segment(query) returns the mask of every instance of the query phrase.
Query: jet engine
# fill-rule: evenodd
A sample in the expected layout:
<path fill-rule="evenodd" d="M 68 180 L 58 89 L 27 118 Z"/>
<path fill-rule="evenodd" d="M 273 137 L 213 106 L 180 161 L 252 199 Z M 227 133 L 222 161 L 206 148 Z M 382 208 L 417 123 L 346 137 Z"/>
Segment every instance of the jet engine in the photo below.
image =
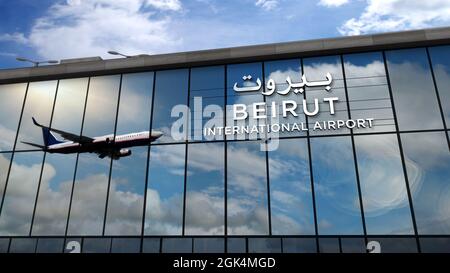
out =
<path fill-rule="evenodd" d="M 119 153 L 119 157 L 124 157 L 128 156 L 132 154 L 132 151 L 128 149 L 120 149 Z"/>

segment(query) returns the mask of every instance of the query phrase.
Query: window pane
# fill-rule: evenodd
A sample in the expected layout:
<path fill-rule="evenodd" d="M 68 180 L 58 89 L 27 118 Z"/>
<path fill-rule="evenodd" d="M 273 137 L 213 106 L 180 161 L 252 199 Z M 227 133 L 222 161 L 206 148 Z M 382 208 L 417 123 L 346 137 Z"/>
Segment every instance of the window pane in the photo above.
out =
<path fill-rule="evenodd" d="M 82 239 L 83 238 L 76 238 L 70 237 L 68 238 L 66 237 L 64 249 L 64 253 L 81 253 Z"/>
<path fill-rule="evenodd" d="M 224 238 L 194 238 L 194 253 L 224 253 Z"/>
<path fill-rule="evenodd" d="M 421 252 L 424 253 L 450 253 L 450 238 L 420 238 L 420 242 Z"/>
<path fill-rule="evenodd" d="M 110 165 L 110 159 L 99 159 L 97 155 L 89 154 L 80 154 L 79 156 L 76 176 L 73 193 L 68 230 L 68 235 L 102 235 L 103 229 L 103 223 L 105 211 L 107 190 Z"/>
<path fill-rule="evenodd" d="M 367 232 L 369 234 L 412 234 L 413 230 L 411 216 L 405 182 L 399 150 L 398 143 L 396 135 L 379 135 L 355 136 L 355 145 L 357 156 L 359 174 Z M 407 160 L 406 164 L 412 164 Z"/>
<path fill-rule="evenodd" d="M 111 253 L 139 253 L 140 251 L 141 239 L 139 238 L 113 238 L 112 242 Z"/>
<path fill-rule="evenodd" d="M 380 243 L 380 248 L 381 252 L 379 253 L 417 253 L 417 248 L 416 239 L 414 238 L 370 238 L 369 237 L 368 242 L 372 241 L 376 241 Z"/>
<path fill-rule="evenodd" d="M 227 174 L 228 192 L 227 209 L 228 225 L 227 227 L 229 235 L 240 235 L 269 234 L 268 217 L 267 192 L 266 167 L 266 159 L 265 152 L 260 151 L 260 142 L 253 141 L 251 142 L 229 142 L 227 148 Z"/>
<path fill-rule="evenodd" d="M 2 202 L 5 186 L 9 168 L 11 160 L 11 154 L 9 153 L 3 153 L 1 154 L 0 155 L 0 203 Z"/>
<path fill-rule="evenodd" d="M 447 140 L 444 132 L 434 132 L 430 133 L 421 133 L 403 134 L 401 136 L 404 154 L 407 165 L 408 180 L 411 190 L 414 207 L 416 221 L 419 234 L 450 234 L 450 219 L 448 216 L 450 212 L 450 155 Z"/>
<path fill-rule="evenodd" d="M 185 233 L 189 235 L 215 235 L 224 234 L 224 143 L 209 143 L 207 144 L 193 144 L 188 146 L 188 155 L 187 178 L 185 228 Z"/>
<path fill-rule="evenodd" d="M 76 159 L 76 155 L 60 154 L 48 154 L 46 156 L 42 174 L 41 183 L 32 231 L 32 235 L 65 235 L 68 214 L 75 167 Z"/>
<path fill-rule="evenodd" d="M 12 238 L 11 241 L 10 246 L 9 253 L 35 253 L 37 240 L 36 238 Z"/>
<path fill-rule="evenodd" d="M 144 234 L 149 235 L 181 235 L 182 231 L 183 213 L 184 174 L 185 164 L 185 145 L 156 145 L 151 147 L 148 178 L 148 187 L 146 192 L 147 193 L 145 227 Z"/>
<path fill-rule="evenodd" d="M 207 140 L 204 136 L 202 128 L 212 128 L 212 126 L 206 126 L 212 122 L 218 126 L 223 126 L 224 122 L 224 115 L 223 115 L 225 100 L 224 80 L 225 72 L 224 66 L 215 66 L 211 67 L 191 68 L 190 95 L 190 100 L 189 104 L 191 111 L 190 129 L 191 131 L 190 140 Z M 216 111 L 219 113 L 210 114 L 212 105 L 220 106 L 221 111 Z M 218 135 L 213 139 L 221 140 L 223 139 L 223 135 Z"/>
<path fill-rule="evenodd" d="M 283 238 L 283 253 L 316 253 L 317 251 L 316 239 L 314 238 Z"/>
<path fill-rule="evenodd" d="M 437 47 L 430 47 L 429 50 L 437 87 L 439 92 L 440 100 L 444 114 L 446 123 L 448 128 L 450 125 L 450 46 L 439 46 Z"/>
<path fill-rule="evenodd" d="M 45 81 L 43 82 L 30 82 L 27 94 L 19 131 L 18 134 L 18 139 L 16 145 L 16 150 L 26 150 L 35 149 L 37 148 L 21 142 L 24 141 L 43 145 L 42 130 L 32 123 L 32 116 L 42 125 L 49 126 L 56 92 L 57 81 Z"/>
<path fill-rule="evenodd" d="M 341 243 L 342 253 L 367 253 L 366 248 L 365 239 L 363 238 L 341 238 Z"/>
<path fill-rule="evenodd" d="M 314 221 L 314 214 L 312 201 L 311 182 L 310 178 L 308 149 L 306 139 L 284 139 L 279 142 L 278 150 L 269 152 L 269 167 L 270 183 L 271 205 L 272 229 L 272 234 L 283 235 L 315 234 Z"/>
<path fill-rule="evenodd" d="M 105 233 L 111 235 L 140 235 L 141 233 L 146 174 L 148 147 L 146 145 L 142 147 L 132 147 L 127 149 L 131 150 L 132 154 L 117 161 L 113 161 L 108 203 L 108 208 L 106 222 Z M 153 83 L 153 73 L 136 73 L 123 75 L 116 135 L 145 131 L 149 130 L 150 123 L 151 103 Z"/>
<path fill-rule="evenodd" d="M 65 233 L 67 219 L 76 160 L 76 154 L 53 154 L 47 153 L 43 170 L 40 189 L 34 222 L 32 232 L 33 235 L 64 235 Z M 81 78 L 77 79 L 68 79 L 60 80 L 56 99 L 51 127 L 54 128 L 76 134 L 80 133 L 88 83 L 88 78 Z"/>
<path fill-rule="evenodd" d="M 111 238 L 85 238 L 83 241 L 83 245 L 82 252 L 85 253 L 110 253 L 111 243 Z"/>
<path fill-rule="evenodd" d="M 256 102 L 263 102 L 264 100 L 262 93 L 261 95 L 262 87 L 259 91 L 243 92 L 238 92 L 234 91 L 234 86 L 236 83 L 238 87 L 256 87 L 258 78 L 263 84 L 262 67 L 262 63 L 248 63 L 244 64 L 227 65 L 227 105 L 240 104 L 246 105 L 248 113 L 247 119 L 234 121 L 232 108 L 227 109 L 226 118 L 227 118 L 226 125 L 229 126 L 247 126 L 251 127 L 255 125 L 261 125 L 266 124 L 264 119 L 254 119 L 251 109 L 252 109 L 252 104 Z M 227 140 L 236 139 L 257 139 L 265 136 L 265 134 L 249 133 L 242 132 L 234 135 L 227 135 Z M 251 75 L 251 80 L 243 80 L 243 76 Z"/>
<path fill-rule="evenodd" d="M 319 253 L 340 253 L 339 239 L 337 238 L 319 238 Z"/>
<path fill-rule="evenodd" d="M 227 241 L 227 253 L 246 253 L 246 239 L 244 238 L 228 238 Z"/>
<path fill-rule="evenodd" d="M 143 202 L 145 191 L 145 185 L 148 147 L 133 147 L 131 156 L 121 158 L 120 161 L 113 161 L 113 166 L 110 185 L 110 190 L 108 202 L 108 208 L 106 221 L 105 234 L 112 235 L 141 235 L 143 211 Z"/>
<path fill-rule="evenodd" d="M 114 133 L 115 119 L 117 110 L 117 106 L 119 90 L 120 76 L 118 75 L 108 76 L 92 77 L 90 83 L 88 94 L 85 116 L 83 127 L 83 135 L 91 137 L 100 136 Z"/>
<path fill-rule="evenodd" d="M 318 232 L 320 235 L 351 234 L 362 234 L 362 222 L 359 198 L 358 193 L 352 146 L 350 137 L 326 137 L 311 139 L 311 151 L 314 180 L 315 198 L 317 214 Z"/>
<path fill-rule="evenodd" d="M 332 120 L 347 120 L 348 118 L 345 90 L 342 72 L 342 64 L 339 56 L 328 56 L 324 57 L 306 58 L 303 60 L 304 72 L 308 81 L 325 81 L 327 73 L 330 73 L 332 77 L 331 89 L 327 92 L 323 86 L 317 87 L 309 87 L 305 89 L 309 112 L 313 112 L 315 108 L 314 105 L 314 99 L 318 99 L 319 106 L 319 110 L 318 114 L 314 116 L 310 116 L 308 120 L 309 128 L 314 128 L 315 122 L 317 122 Z M 335 134 L 340 134 L 347 133 L 350 131 L 344 127 L 338 130 L 311 130 L 310 134 L 314 135 Z M 323 98 L 328 98 L 331 97 L 337 97 L 339 100 L 334 103 L 335 114 L 331 114 L 330 111 L 329 103 L 323 101 Z"/>
<path fill-rule="evenodd" d="M 26 89 L 27 84 L 25 83 L 18 84 L 0 85 L 0 151 L 12 151 L 16 135 L 19 120 L 21 112 Z"/>
<path fill-rule="evenodd" d="M 192 253 L 192 238 L 164 238 L 162 242 L 162 253 Z"/>
<path fill-rule="evenodd" d="M 395 131 L 395 124 L 385 70 L 383 59 L 381 52 L 375 52 L 373 53 L 352 54 L 344 56 L 344 65 L 346 77 L 347 90 L 349 98 L 349 102 L 352 119 L 362 119 L 373 118 L 373 128 L 360 128 L 354 129 L 354 133 L 369 132 Z"/>
<path fill-rule="evenodd" d="M 410 49 L 390 51 L 386 52 L 388 68 L 394 101 L 400 130 L 412 130 L 435 129 L 443 128 L 442 120 L 439 109 L 426 52 L 424 48 L 418 48 L 414 49 Z"/>
<path fill-rule="evenodd" d="M 160 238 L 145 238 L 143 239 L 143 243 L 142 252 L 145 253 L 159 253 L 160 251 Z"/>
<path fill-rule="evenodd" d="M 74 186 L 68 231 L 68 234 L 75 235 L 101 235 L 103 232 L 103 227 L 111 159 L 108 157 L 101 159 L 97 154 L 80 154 L 79 156 Z M 82 134 L 90 137 L 110 135 L 112 139 L 114 132 L 116 111 L 120 79 L 118 75 L 109 76 L 95 77 L 91 78 L 88 94 L 83 130 Z"/>
<path fill-rule="evenodd" d="M 158 71 L 155 76 L 154 102 L 152 129 L 160 131 L 164 133 L 161 137 L 156 140 L 156 142 L 181 142 L 185 140 L 186 132 L 186 128 L 179 128 L 185 131 L 176 132 L 178 135 L 172 135 L 171 130 L 172 124 L 181 118 L 181 116 L 172 117 L 171 112 L 174 106 L 179 105 L 187 105 L 188 75 L 188 69 L 182 69 L 178 70 L 172 70 Z M 183 116 L 181 120 L 185 125 L 187 122 L 187 116 Z"/>
<path fill-rule="evenodd" d="M 39 182 L 39 177 L 41 172 L 43 153 L 41 152 L 28 152 L 24 153 L 15 153 L 6 190 L 4 202 L 0 218 L 0 235 L 29 235 L 35 202 L 36 195 Z"/>
<path fill-rule="evenodd" d="M 10 240 L 9 238 L 0 238 L 0 253 L 7 253 L 8 251 Z"/>
<path fill-rule="evenodd" d="M 248 238 L 248 252 L 251 253 L 281 253 L 281 238 Z"/>
<path fill-rule="evenodd" d="M 264 63 L 265 69 L 265 91 L 267 92 L 267 83 L 270 79 L 274 80 L 276 87 L 275 91 L 271 96 L 266 96 L 267 105 L 267 111 L 271 113 L 272 102 L 276 102 L 277 110 L 277 118 L 272 118 L 270 114 L 268 114 L 270 120 L 272 124 L 279 123 L 291 123 L 289 124 L 297 123 L 299 124 L 306 121 L 302 105 L 303 105 L 304 93 L 295 93 L 294 89 L 290 89 L 289 93 L 286 95 L 279 94 L 276 92 L 285 90 L 289 87 L 286 81 L 289 76 L 293 83 L 300 82 L 302 75 L 300 59 L 291 59 L 289 60 L 273 61 Z M 298 116 L 287 115 L 287 117 L 283 117 L 282 108 L 282 102 L 287 100 L 291 100 L 296 102 L 298 106 L 295 111 Z M 306 131 L 296 131 L 288 132 L 279 132 L 279 136 L 283 136 L 306 135 Z M 272 138 L 275 135 L 271 134 Z M 305 122 L 305 127 L 307 126 Z"/>
<path fill-rule="evenodd" d="M 61 253 L 63 252 L 63 248 L 64 238 L 39 238 L 38 241 L 36 253 Z"/>

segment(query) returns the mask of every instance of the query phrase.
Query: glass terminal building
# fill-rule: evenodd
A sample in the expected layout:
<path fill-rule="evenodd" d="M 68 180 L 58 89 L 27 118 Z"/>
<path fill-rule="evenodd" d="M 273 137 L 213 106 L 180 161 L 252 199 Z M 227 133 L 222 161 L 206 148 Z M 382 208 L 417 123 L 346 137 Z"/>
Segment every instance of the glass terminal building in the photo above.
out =
<path fill-rule="evenodd" d="M 0 252 L 44 252 L 247 253 L 450 252 L 450 146 L 448 129 L 450 125 L 450 27 L 421 30 L 201 51 L 104 60 L 98 57 L 64 60 L 58 65 L 4 70 L 0 71 Z M 114 146 L 118 136 L 126 134 L 131 138 L 143 131 L 159 131 L 164 134 L 149 144 L 126 148 L 132 153 L 116 158 L 102 151 L 63 153 L 52 152 L 23 142 L 45 145 L 42 130 L 33 123 L 32 116 L 43 126 L 51 128 L 58 141 L 68 141 L 58 130 L 89 138 L 111 135 L 103 149 Z"/>

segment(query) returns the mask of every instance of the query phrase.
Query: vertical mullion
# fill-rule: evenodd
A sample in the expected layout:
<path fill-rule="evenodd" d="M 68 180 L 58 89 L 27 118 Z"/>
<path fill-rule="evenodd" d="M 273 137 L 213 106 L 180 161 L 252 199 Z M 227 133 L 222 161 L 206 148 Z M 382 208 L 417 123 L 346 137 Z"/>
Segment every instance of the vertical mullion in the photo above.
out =
<path fill-rule="evenodd" d="M 226 136 L 225 133 L 223 137 L 224 147 L 224 229 L 225 241 L 224 243 L 225 253 L 229 253 L 227 248 L 228 244 L 228 235 L 227 214 L 228 212 L 227 207 L 228 203 L 227 196 L 227 187 L 228 183 L 227 166 L 228 168 L 227 161 L 227 145 Z M 227 73 L 228 66 L 224 64 L 224 103 L 223 107 L 224 107 L 223 111 L 224 115 L 223 120 L 223 124 L 224 128 L 226 126 L 227 108 Z"/>
<path fill-rule="evenodd" d="M 269 236 L 273 235 L 272 234 L 272 222 L 271 215 L 270 184 L 270 180 L 269 176 L 270 174 L 269 169 L 269 165 L 268 144 L 268 133 L 266 129 L 265 136 L 264 144 L 265 149 L 265 153 L 266 173 L 266 180 L 267 200 L 268 220 Z M 261 63 L 262 67 L 262 75 L 263 81 L 262 79 L 263 84 L 262 88 L 265 88 L 265 61 Z M 263 94 L 263 101 L 266 102 L 266 98 Z M 268 118 L 266 118 L 266 125 L 268 125 L 267 122 L 268 122 Z"/>
<path fill-rule="evenodd" d="M 66 222 L 65 233 L 66 238 L 67 236 L 71 211 L 75 186 L 76 177 L 78 165 L 79 157 L 80 153 L 78 152 L 76 156 L 74 171 L 73 180 L 71 188 L 70 200 L 69 205 L 67 218 Z M 89 77 L 88 80 L 85 98 L 85 100 L 83 112 L 81 125 L 80 132 L 80 139 L 83 132 L 84 126 L 85 117 L 88 99 L 89 95 L 89 91 L 90 87 L 91 77 Z"/>
<path fill-rule="evenodd" d="M 448 129 L 446 123 L 445 116 L 442 105 L 438 89 L 435 75 L 432 60 L 429 52 L 429 48 L 427 47 L 426 46 L 426 51 L 427 57 L 431 72 L 433 83 L 434 88 L 436 95 L 441 116 L 443 124 L 448 145 L 450 151 L 450 141 L 449 136 L 447 130 Z"/>
<path fill-rule="evenodd" d="M 361 186 L 359 174 L 359 169 L 357 159 L 357 155 L 355 146 L 354 133 L 353 129 L 350 129 L 351 137 L 352 148 L 354 163 L 356 178 L 357 186 L 359 201 L 361 215 L 362 221 L 363 233 L 366 241 L 367 232 L 366 227 L 364 208 L 363 203 Z M 340 55 L 341 65 L 343 76 L 344 89 L 346 98 L 348 117 L 350 119 L 352 119 L 349 100 L 347 85 L 347 81 L 345 72 L 343 55 Z"/>
<path fill-rule="evenodd" d="M 107 193 L 105 202 L 105 206 L 103 224 L 102 233 L 103 237 L 105 235 L 105 231 L 107 218 L 107 214 L 108 208 L 109 198 L 111 187 L 111 182 L 112 168 L 114 159 L 114 155 L 112 154 L 111 156 L 109 174 L 108 178 Z M 121 94 L 123 79 L 123 74 L 120 74 L 119 87 L 117 100 L 116 111 L 114 129 L 113 136 L 112 145 L 114 145 L 116 140 L 116 135 L 118 119 L 119 110 L 120 104 Z"/>
<path fill-rule="evenodd" d="M 0 217 L 2 212 L 4 202 L 6 195 L 7 186 L 9 181 L 9 177 L 13 160 L 14 158 L 15 150 L 17 142 L 18 136 L 23 116 L 23 113 L 25 105 L 28 95 L 28 91 L 30 83 L 29 81 L 26 86 L 25 94 L 23 99 L 21 111 L 19 119 L 17 128 L 14 142 L 13 147 L 13 151 L 11 152 L 11 156 L 8 169 L 4 187 L 3 190 L 2 199 L 0 205 Z"/>
<path fill-rule="evenodd" d="M 400 157 L 401 157 L 403 173 L 405 181 L 410 210 L 415 238 L 419 253 L 421 252 L 420 242 L 419 240 L 417 227 L 414 210 L 411 193 L 409 185 L 409 181 L 405 164 L 402 145 L 400 134 L 399 126 L 397 118 L 397 113 L 396 113 L 394 100 L 392 88 L 387 64 L 387 60 L 385 51 L 382 51 L 383 57 L 384 66 L 387 80 L 389 92 L 391 99 L 391 103 L 393 111 L 394 121 L 395 119 L 396 132 L 399 148 Z"/>
<path fill-rule="evenodd" d="M 186 210 L 186 205 L 187 183 L 187 171 L 188 149 L 188 145 L 189 141 L 188 141 L 190 133 L 190 126 L 187 126 L 185 138 L 185 148 L 184 169 L 184 183 L 183 204 L 183 210 L 182 229 L 182 233 L 183 237 L 185 234 L 185 230 Z M 187 110 L 188 108 L 187 119 L 188 119 L 186 124 L 190 124 L 191 120 L 191 112 L 189 107 L 190 103 L 190 94 L 191 72 L 191 68 L 188 68 L 188 77 L 187 104 Z"/>
<path fill-rule="evenodd" d="M 43 171 L 47 153 L 45 150 L 44 153 L 42 161 L 40 173 L 37 190 L 34 204 L 31 222 L 29 232 L 29 236 L 31 236 L 35 217 L 36 209 L 39 198 L 40 189 L 42 180 Z M 60 80 L 58 80 L 56 86 L 55 94 L 53 99 L 53 103 L 50 117 L 49 126 L 51 129 L 52 124 L 55 107 L 58 94 L 59 84 L 60 84 Z M 50 134 L 50 133 L 51 132 L 47 133 Z"/>
<path fill-rule="evenodd" d="M 149 173 L 150 155 L 151 146 L 150 144 L 148 145 L 147 156 L 146 171 L 145 186 L 144 193 L 143 208 L 141 230 L 141 241 L 140 252 L 144 251 L 143 250 L 144 237 L 145 227 L 145 223 L 146 207 L 147 199 L 148 177 Z M 153 72 L 153 79 L 152 88 L 151 93 L 152 91 L 151 104 L 150 114 L 149 131 L 150 133 L 149 137 L 150 137 L 152 130 L 153 109 L 154 107 L 155 90 L 156 76 L 156 72 L 157 71 Z"/>
<path fill-rule="evenodd" d="M 316 240 L 316 248 L 318 252 L 319 250 L 319 246 L 318 233 L 317 212 L 316 202 L 315 198 L 314 179 L 312 164 L 311 142 L 311 138 L 309 130 L 309 124 L 308 117 L 304 112 L 305 120 L 308 129 L 306 132 L 307 143 L 308 149 L 308 158 L 310 175 L 310 179 L 313 208 L 314 221 L 314 225 Z M 305 74 L 304 67 L 303 59 L 304 58 L 300 59 L 301 70 L 302 74 Z M 303 97 L 306 101 L 306 92 L 303 92 Z"/>

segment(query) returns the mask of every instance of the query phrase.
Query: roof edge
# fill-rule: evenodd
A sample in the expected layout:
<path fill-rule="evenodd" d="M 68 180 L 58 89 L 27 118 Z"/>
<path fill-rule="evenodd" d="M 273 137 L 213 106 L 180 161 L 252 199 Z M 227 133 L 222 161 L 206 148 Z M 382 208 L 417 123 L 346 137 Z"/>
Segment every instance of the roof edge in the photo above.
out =
<path fill-rule="evenodd" d="M 184 52 L 143 56 L 128 58 L 88 61 L 36 67 L 31 67 L 0 70 L 0 83 L 7 83 L 53 79 L 117 73 L 134 72 L 163 69 L 231 63 L 277 59 L 296 57 L 304 57 L 316 55 L 353 53 L 373 50 L 450 44 L 450 27 L 435 28 L 355 36 L 349 36 L 310 40 L 256 45 Z"/>

